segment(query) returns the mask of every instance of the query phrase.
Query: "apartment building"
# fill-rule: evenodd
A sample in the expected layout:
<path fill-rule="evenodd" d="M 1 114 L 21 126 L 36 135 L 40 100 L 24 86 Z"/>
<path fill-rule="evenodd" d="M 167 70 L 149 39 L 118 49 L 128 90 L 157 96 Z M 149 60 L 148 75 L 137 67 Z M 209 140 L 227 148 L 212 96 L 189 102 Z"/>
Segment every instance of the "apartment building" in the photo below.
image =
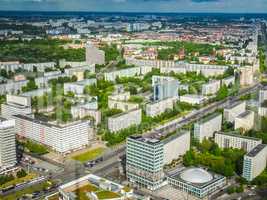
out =
<path fill-rule="evenodd" d="M 208 83 L 202 85 L 202 95 L 209 96 L 207 95 L 212 95 L 216 94 L 219 90 L 221 86 L 221 84 L 220 80 L 211 80 L 213 81 L 209 81 Z"/>
<path fill-rule="evenodd" d="M 267 161 L 267 145 L 265 144 L 259 144 L 244 156 L 243 168 L 243 172 L 242 176 L 248 181 L 251 181 L 259 175 L 265 170 Z"/>
<path fill-rule="evenodd" d="M 233 132 L 232 133 L 216 132 L 215 134 L 215 138 L 214 138 L 216 145 L 217 143 L 220 148 L 233 148 L 242 149 L 248 152 L 250 151 L 258 145 L 262 143 L 262 140 L 260 139 L 251 137 L 243 136 L 237 133 Z"/>
<path fill-rule="evenodd" d="M 169 98 L 158 101 L 151 102 L 147 104 L 145 109 L 146 113 L 147 116 L 154 117 L 161 114 L 167 110 L 167 109 L 171 109 L 172 110 L 176 101 L 176 99 L 174 98 Z"/>
<path fill-rule="evenodd" d="M 71 92 L 75 94 L 76 95 L 82 95 L 84 94 L 84 90 L 86 86 L 95 85 L 97 84 L 97 80 L 94 78 L 90 79 L 85 79 L 80 81 L 69 83 L 64 83 L 64 94 L 68 94 L 66 93 Z"/>
<path fill-rule="evenodd" d="M 201 95 L 194 95 L 190 94 L 187 94 L 180 96 L 179 101 L 180 99 L 180 102 L 188 103 L 194 105 L 202 104 L 207 100 L 206 97 L 205 97 Z"/>
<path fill-rule="evenodd" d="M 267 101 L 267 86 L 266 86 L 262 88 L 261 88 L 259 92 L 259 102 L 260 104 L 264 102 L 266 99 Z"/>
<path fill-rule="evenodd" d="M 232 76 L 222 79 L 222 85 L 226 85 L 228 88 L 230 85 L 234 85 L 235 83 L 235 76 Z"/>
<path fill-rule="evenodd" d="M 194 125 L 194 138 L 198 140 L 200 142 L 202 142 L 204 138 L 208 138 L 213 137 L 213 135 L 216 131 L 220 131 L 222 126 L 222 114 L 220 113 L 215 113 L 211 115 L 202 119 L 196 123 Z"/>
<path fill-rule="evenodd" d="M 5 69 L 6 71 L 10 71 L 14 72 L 19 69 L 22 69 L 28 71 L 35 71 L 33 70 L 38 69 L 39 72 L 44 72 L 46 68 L 54 68 L 56 64 L 55 62 L 37 63 L 23 63 L 13 62 L 15 63 L 9 62 L 5 62 L 7 63 L 0 63 L 0 69 Z"/>
<path fill-rule="evenodd" d="M 1 117 L 0 122 L 0 164 L 0 168 L 12 167 L 13 166 L 17 163 L 16 151 L 15 132 L 15 120 L 7 120 Z"/>
<path fill-rule="evenodd" d="M 139 108 L 139 104 L 130 102 L 127 101 L 130 99 L 130 92 L 122 92 L 124 93 L 115 94 L 108 97 L 108 108 L 111 109 L 118 109 L 124 111 L 122 112 L 127 112 L 131 110 L 135 110 Z"/>
<path fill-rule="evenodd" d="M 94 139 L 94 133 L 90 125 L 90 121 L 83 121 L 83 120 L 65 124 L 58 124 L 50 122 L 43 121 L 29 116 L 21 115 L 15 115 L 14 117 L 16 121 L 16 132 L 18 136 L 32 140 L 41 144 L 46 145 L 58 152 L 63 154 L 68 153 L 75 150 L 81 149 L 89 145 L 90 141 Z"/>
<path fill-rule="evenodd" d="M 255 113 L 252 111 L 248 111 L 248 110 L 243 113 L 242 113 L 235 118 L 234 125 L 235 130 L 241 128 L 245 131 L 251 130 L 254 126 L 255 117 Z"/>
<path fill-rule="evenodd" d="M 253 84 L 254 82 L 253 71 L 253 67 L 251 66 L 248 66 L 241 68 L 240 75 L 240 86 L 248 86 Z"/>
<path fill-rule="evenodd" d="M 17 81 L 9 80 L 5 83 L 0 84 L 0 95 L 13 94 L 17 94 L 21 92 L 23 87 L 27 85 L 28 81 L 28 80 Z"/>
<path fill-rule="evenodd" d="M 7 119 L 12 119 L 14 115 L 19 115 L 17 114 L 25 115 L 30 114 L 32 113 L 31 104 L 31 98 L 26 96 L 8 95 L 6 95 L 6 103 L 2 104 L 1 107 L 1 116 Z"/>
<path fill-rule="evenodd" d="M 131 110 L 127 112 L 122 113 L 112 116 L 108 118 L 108 128 L 110 132 L 117 132 L 123 129 L 125 129 L 131 126 L 140 124 L 142 119 L 142 110 L 140 109 L 134 109 L 136 110 Z"/>
<path fill-rule="evenodd" d="M 244 101 L 240 102 L 236 102 L 228 106 L 224 109 L 224 117 L 227 122 L 235 123 L 234 122 L 236 117 L 241 114 L 245 112 L 246 110 L 246 102 Z"/>

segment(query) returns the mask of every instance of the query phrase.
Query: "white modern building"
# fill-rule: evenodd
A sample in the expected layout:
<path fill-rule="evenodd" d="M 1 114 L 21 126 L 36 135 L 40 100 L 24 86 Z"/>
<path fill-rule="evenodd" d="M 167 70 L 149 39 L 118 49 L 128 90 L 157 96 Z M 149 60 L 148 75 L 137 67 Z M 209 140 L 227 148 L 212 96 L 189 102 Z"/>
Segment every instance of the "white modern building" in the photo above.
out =
<path fill-rule="evenodd" d="M 29 116 L 21 115 L 15 115 L 14 117 L 16 121 L 16 132 L 18 136 L 29 139 L 44 145 L 48 146 L 56 151 L 60 153 L 68 153 L 75 150 L 81 149 L 89 145 L 90 141 L 94 139 L 94 133 L 91 127 L 89 121 L 78 121 L 66 124 L 57 124 L 55 123 L 42 121 Z"/>
<path fill-rule="evenodd" d="M 17 114 L 25 115 L 30 114 L 32 113 L 31 104 L 31 98 L 26 96 L 8 95 L 6 95 L 6 103 L 2 104 L 1 107 L 1 116 L 7 119 L 12 119 L 13 117 L 13 115 L 19 115 Z"/>
<path fill-rule="evenodd" d="M 29 80 L 16 81 L 10 80 L 5 83 L 0 84 L 0 95 L 13 94 L 17 94 L 21 92 L 23 87 L 27 85 L 28 81 Z"/>
<path fill-rule="evenodd" d="M 216 132 L 215 134 L 215 138 L 214 138 L 216 145 L 217 143 L 220 148 L 231 148 L 242 149 L 248 152 L 250 151 L 258 145 L 262 143 L 262 140 L 260 139 L 251 137 L 243 136 L 237 133 L 230 133 Z"/>
<path fill-rule="evenodd" d="M 248 181 L 251 181 L 259 175 L 265 170 L 267 161 L 267 145 L 265 144 L 259 144 L 244 156 L 243 168 L 243 172 L 242 176 Z"/>
<path fill-rule="evenodd" d="M 169 184 L 173 187 L 186 192 L 190 194 L 199 198 L 203 198 L 207 196 L 211 195 L 216 192 L 222 188 L 226 185 L 226 178 L 218 174 L 213 173 L 206 170 L 202 168 L 191 167 L 189 168 L 185 168 L 178 171 L 174 174 L 167 176 L 167 180 Z"/>
<path fill-rule="evenodd" d="M 251 130 L 254 126 L 255 117 L 255 113 L 252 111 L 251 111 L 248 110 L 243 113 L 242 113 L 235 118 L 234 125 L 235 130 L 240 128 L 244 130 L 245 131 Z"/>
<path fill-rule="evenodd" d="M 221 86 L 221 81 L 219 80 L 212 80 L 207 83 L 202 85 L 202 95 L 209 96 L 207 95 L 212 95 L 216 94 L 219 90 Z"/>
<path fill-rule="evenodd" d="M 25 70 L 28 71 L 34 71 L 34 69 L 36 69 L 40 72 L 44 72 L 46 68 L 54 68 L 56 64 L 55 62 L 39 63 L 27 63 L 29 64 L 21 63 L 16 63 L 9 62 L 5 63 L 0 63 L 0 69 L 5 69 L 6 71 L 10 71 L 14 72 L 19 69 Z"/>
<path fill-rule="evenodd" d="M 0 168 L 5 168 L 14 166 L 17 162 L 16 150 L 15 133 L 15 120 L 6 120 L 2 118 L 0 120 L 0 164 Z"/>
<path fill-rule="evenodd" d="M 235 76 L 232 76 L 222 79 L 222 85 L 226 85 L 228 87 L 235 84 Z"/>
<path fill-rule="evenodd" d="M 267 101 L 267 86 L 266 86 L 262 88 L 261 88 L 259 92 L 259 102 L 260 104 L 264 102 L 266 99 Z"/>
<path fill-rule="evenodd" d="M 246 67 L 242 67 L 240 70 L 240 86 L 248 86 L 253 84 L 254 82 L 253 71 L 253 67 L 251 66 L 244 66 Z"/>
<path fill-rule="evenodd" d="M 140 109 L 137 109 L 133 110 L 115 115 L 108 118 L 108 128 L 110 132 L 117 132 L 123 129 L 125 129 L 129 127 L 134 125 L 138 125 L 141 123 L 142 115 L 142 110 Z"/>
<path fill-rule="evenodd" d="M 135 110 L 139 108 L 139 104 L 130 102 L 127 101 L 130 99 L 130 92 L 124 92 L 122 93 L 114 94 L 108 97 L 108 108 L 111 109 L 118 109 L 124 111 L 122 112 L 127 112 L 131 110 Z"/>
<path fill-rule="evenodd" d="M 213 135 L 216 131 L 220 131 L 222 126 L 222 114 L 220 113 L 216 113 L 209 115 L 209 116 L 202 119 L 196 123 L 194 125 L 194 138 L 201 142 L 206 138 L 207 139 L 213 137 Z"/>
<path fill-rule="evenodd" d="M 224 117 L 227 122 L 235 123 L 234 122 L 236 117 L 241 114 L 245 112 L 246 110 L 246 102 L 244 101 L 242 102 L 237 102 L 232 104 L 228 106 L 224 109 Z"/>

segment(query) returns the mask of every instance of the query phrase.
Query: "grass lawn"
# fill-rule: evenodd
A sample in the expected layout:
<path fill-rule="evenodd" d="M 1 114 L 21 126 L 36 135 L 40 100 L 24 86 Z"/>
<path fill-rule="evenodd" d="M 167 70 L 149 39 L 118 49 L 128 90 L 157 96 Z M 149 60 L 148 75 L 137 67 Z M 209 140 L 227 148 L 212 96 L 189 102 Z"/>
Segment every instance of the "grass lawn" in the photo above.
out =
<path fill-rule="evenodd" d="M 32 194 L 33 192 L 42 191 L 44 189 L 49 187 L 51 185 L 47 182 L 43 182 L 45 183 L 38 184 L 19 191 L 17 191 L 14 193 L 4 196 L 1 196 L 0 194 L 0 199 L 3 200 L 13 200 L 18 199 L 27 194 Z"/>
<path fill-rule="evenodd" d="M 82 162 L 84 162 L 92 160 L 98 157 L 104 152 L 105 148 L 97 148 L 86 152 L 79 155 L 73 156 L 72 159 Z"/>
<path fill-rule="evenodd" d="M 0 188 L 7 188 L 7 187 L 21 183 L 32 180 L 32 179 L 37 178 L 37 175 L 33 173 L 29 174 L 27 176 L 20 178 L 16 178 L 13 180 L 1 185 Z"/>
<path fill-rule="evenodd" d="M 96 194 L 99 199 L 109 199 L 116 198 L 120 197 L 120 195 L 116 193 L 109 191 L 99 191 L 101 192 L 97 192 Z"/>

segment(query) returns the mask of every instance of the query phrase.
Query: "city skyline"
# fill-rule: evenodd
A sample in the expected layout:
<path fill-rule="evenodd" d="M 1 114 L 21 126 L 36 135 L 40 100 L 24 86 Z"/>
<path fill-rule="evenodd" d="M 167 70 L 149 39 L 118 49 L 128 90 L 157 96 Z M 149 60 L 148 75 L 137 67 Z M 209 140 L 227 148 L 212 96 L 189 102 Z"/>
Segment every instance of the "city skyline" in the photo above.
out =
<path fill-rule="evenodd" d="M 229 0 L 89 0 L 91 1 L 83 0 L 67 0 L 69 1 L 61 0 L 0 0 L 0 10 L 29 11 L 81 11 L 104 12 L 158 12 L 189 13 L 201 13 L 205 12 L 216 13 L 267 13 L 267 0 L 257 0 L 253 1 L 246 0 L 242 1 L 234 0 L 233 1 Z"/>

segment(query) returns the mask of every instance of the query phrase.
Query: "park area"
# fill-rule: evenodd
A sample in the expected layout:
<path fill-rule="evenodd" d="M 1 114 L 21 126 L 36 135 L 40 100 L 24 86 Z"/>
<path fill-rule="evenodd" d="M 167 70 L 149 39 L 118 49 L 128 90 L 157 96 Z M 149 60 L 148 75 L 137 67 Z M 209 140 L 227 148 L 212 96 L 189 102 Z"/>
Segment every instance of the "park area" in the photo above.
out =
<path fill-rule="evenodd" d="M 83 152 L 83 153 L 72 156 L 72 159 L 82 162 L 84 162 L 96 159 L 97 158 L 103 154 L 105 150 L 105 148 L 101 147 L 100 147 L 87 151 Z"/>

